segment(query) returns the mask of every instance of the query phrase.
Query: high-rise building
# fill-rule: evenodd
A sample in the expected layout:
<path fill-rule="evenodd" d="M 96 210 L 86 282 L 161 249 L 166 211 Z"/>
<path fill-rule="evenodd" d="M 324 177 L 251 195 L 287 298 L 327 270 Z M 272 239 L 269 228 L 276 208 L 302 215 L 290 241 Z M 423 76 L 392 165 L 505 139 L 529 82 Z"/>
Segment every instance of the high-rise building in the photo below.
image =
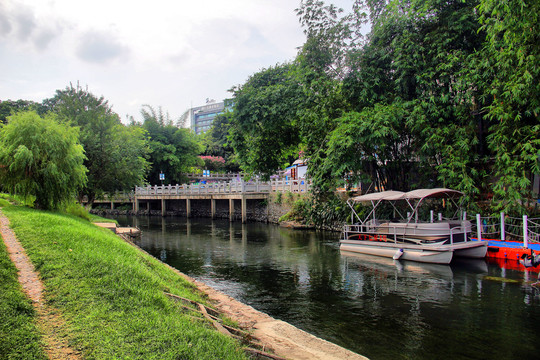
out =
<path fill-rule="evenodd" d="M 225 102 L 215 102 L 215 100 L 207 100 L 207 104 L 202 106 L 195 107 L 190 109 L 189 114 L 189 119 L 190 127 L 196 134 L 200 134 L 208 130 L 212 125 L 212 123 L 216 116 L 224 112 L 225 108 Z"/>

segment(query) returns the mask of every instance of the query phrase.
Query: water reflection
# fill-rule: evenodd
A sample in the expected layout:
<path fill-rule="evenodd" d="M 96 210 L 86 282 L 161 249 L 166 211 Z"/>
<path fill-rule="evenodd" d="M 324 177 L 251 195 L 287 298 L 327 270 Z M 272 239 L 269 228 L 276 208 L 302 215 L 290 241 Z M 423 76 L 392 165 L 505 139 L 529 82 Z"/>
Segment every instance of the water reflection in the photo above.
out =
<path fill-rule="evenodd" d="M 138 244 L 150 253 L 182 271 L 266 313 L 289 322 L 309 332 L 374 359 L 450 359 L 537 358 L 536 347 L 540 340 L 540 303 L 538 293 L 528 285 L 526 273 L 501 269 L 483 261 L 459 263 L 448 266 L 396 261 L 378 257 L 340 252 L 337 241 L 339 234 L 310 231 L 297 231 L 256 223 L 243 224 L 201 219 L 192 220 L 152 217 L 118 218 L 121 224 L 140 226 L 144 233 Z"/>

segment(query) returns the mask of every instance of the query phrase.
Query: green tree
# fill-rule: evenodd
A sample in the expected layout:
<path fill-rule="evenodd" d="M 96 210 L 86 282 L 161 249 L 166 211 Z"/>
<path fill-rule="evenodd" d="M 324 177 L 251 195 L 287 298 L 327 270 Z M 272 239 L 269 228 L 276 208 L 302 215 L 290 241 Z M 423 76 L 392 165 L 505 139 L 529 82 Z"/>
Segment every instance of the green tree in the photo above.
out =
<path fill-rule="evenodd" d="M 89 169 L 87 186 L 81 191 L 80 196 L 87 195 L 90 202 L 105 193 L 113 193 L 117 191 L 130 191 L 134 186 L 144 184 L 149 165 L 146 159 L 149 151 L 143 132 L 140 128 L 133 126 L 126 127 L 120 121 L 119 117 L 103 97 L 98 98 L 85 89 L 71 85 L 64 90 L 58 90 L 53 98 L 44 100 L 44 104 L 52 111 L 58 114 L 59 119 L 72 125 L 80 127 L 80 140 L 86 154 L 85 166 Z"/>
<path fill-rule="evenodd" d="M 25 100 L 20 100 L 14 101 L 10 100 L 0 101 L 0 123 L 7 123 L 7 117 L 15 114 L 21 111 L 28 111 L 33 110 L 42 116 L 46 111 L 46 107 L 39 103 L 33 101 Z"/>
<path fill-rule="evenodd" d="M 57 209 L 74 198 L 76 193 L 84 186 L 87 179 L 86 174 L 86 169 L 83 164 L 84 156 L 84 151 L 78 140 L 78 129 L 58 122 L 56 115 L 51 114 L 41 117 L 35 112 L 21 112 L 9 118 L 8 124 L 0 128 L 0 181 L 11 194 L 18 194 L 26 197 L 35 196 L 34 207 L 44 209 Z"/>
<path fill-rule="evenodd" d="M 229 134 L 231 113 L 227 112 L 227 113 L 218 115 L 213 121 L 211 128 L 207 131 L 200 135 L 201 142 L 204 148 L 203 154 L 209 156 L 219 156 L 225 158 L 225 170 L 231 172 L 236 172 L 240 170 L 236 160 L 234 149 L 230 146 L 228 138 Z"/>
<path fill-rule="evenodd" d="M 252 75 L 243 85 L 233 88 L 234 98 L 234 108 L 230 122 L 229 137 L 230 143 L 236 153 L 238 162 L 244 171 L 254 174 L 260 174 L 264 177 L 268 177 L 295 159 L 298 154 L 298 149 L 300 141 L 299 132 L 296 126 L 296 115 L 303 101 L 303 91 L 290 73 L 291 65 L 285 64 L 262 70 Z"/>
<path fill-rule="evenodd" d="M 479 62 L 480 74 L 472 68 L 471 72 L 482 81 L 485 102 L 486 118 L 490 122 L 488 142 L 494 158 L 494 182 L 492 186 L 496 210 L 521 213 L 525 210 L 526 200 L 531 198 L 531 180 L 533 175 L 540 173 L 540 4 L 537 0 L 514 0 L 502 2 L 491 0 L 481 0 L 478 8 L 481 16 L 482 29 L 487 33 L 487 40 Z"/>
<path fill-rule="evenodd" d="M 151 184 L 156 184 L 160 183 L 159 174 L 163 172 L 168 183 L 182 183 L 185 179 L 183 174 L 189 172 L 190 168 L 199 165 L 203 165 L 203 161 L 198 156 L 203 150 L 202 146 L 197 140 L 196 136 L 188 129 L 175 127 L 168 114 L 164 114 L 161 107 L 157 110 L 146 104 L 141 111 L 143 122 L 142 126 L 145 131 L 150 150 L 150 158 L 151 168 L 149 174 L 148 179 Z"/>

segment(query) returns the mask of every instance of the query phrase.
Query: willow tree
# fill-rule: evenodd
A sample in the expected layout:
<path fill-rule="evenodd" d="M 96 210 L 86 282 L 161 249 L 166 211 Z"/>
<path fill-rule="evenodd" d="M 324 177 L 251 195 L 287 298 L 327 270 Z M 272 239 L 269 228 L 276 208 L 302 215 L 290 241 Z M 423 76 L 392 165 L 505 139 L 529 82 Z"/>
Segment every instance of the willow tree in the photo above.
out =
<path fill-rule="evenodd" d="M 79 142 L 79 129 L 58 122 L 56 115 L 51 114 L 41 117 L 36 112 L 22 112 L 8 118 L 8 124 L 0 128 L 0 183 L 12 194 L 18 194 L 26 198 L 35 197 L 34 207 L 44 209 L 57 209 L 67 202 L 74 199 L 76 194 L 87 182 L 86 169 L 83 164 L 85 158 L 83 149 Z"/>

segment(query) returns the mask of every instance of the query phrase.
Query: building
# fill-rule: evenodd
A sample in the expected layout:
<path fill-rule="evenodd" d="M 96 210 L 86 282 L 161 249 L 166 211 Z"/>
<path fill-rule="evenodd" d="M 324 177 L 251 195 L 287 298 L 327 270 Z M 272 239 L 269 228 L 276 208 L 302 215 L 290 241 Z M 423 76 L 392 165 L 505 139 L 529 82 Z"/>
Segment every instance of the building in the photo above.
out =
<path fill-rule="evenodd" d="M 212 123 L 216 116 L 224 112 L 225 108 L 225 102 L 215 102 L 215 100 L 207 100 L 207 104 L 202 106 L 195 107 L 190 109 L 189 114 L 189 120 L 190 128 L 197 134 L 203 133 L 212 127 Z"/>

